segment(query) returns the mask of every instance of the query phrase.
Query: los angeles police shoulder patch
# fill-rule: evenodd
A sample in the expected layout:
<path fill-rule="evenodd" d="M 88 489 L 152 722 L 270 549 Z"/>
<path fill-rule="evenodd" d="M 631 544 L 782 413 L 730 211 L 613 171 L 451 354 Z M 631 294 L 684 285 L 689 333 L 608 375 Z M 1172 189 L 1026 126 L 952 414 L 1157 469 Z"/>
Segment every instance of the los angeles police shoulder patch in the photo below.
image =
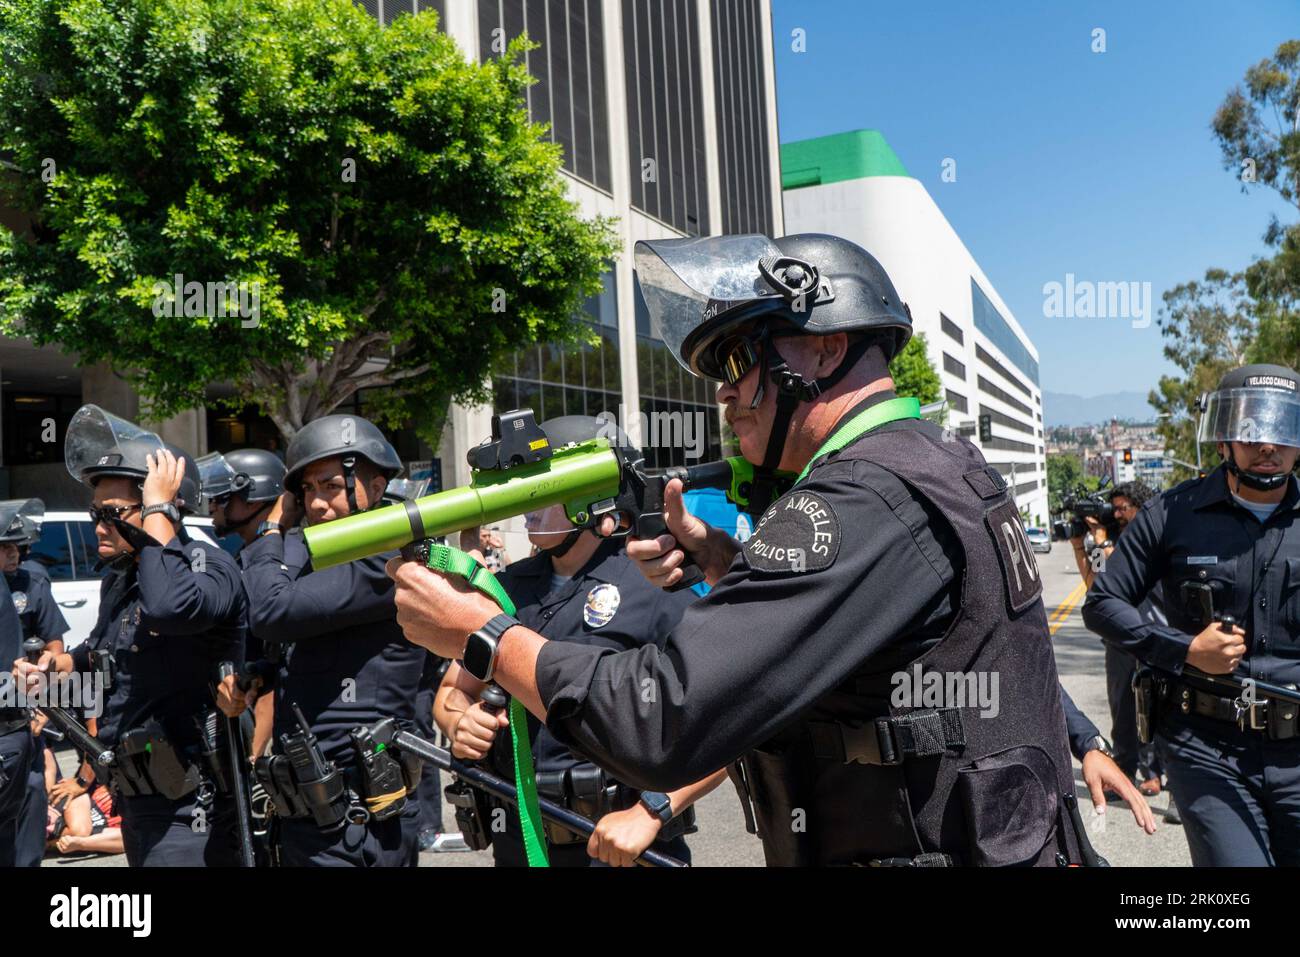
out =
<path fill-rule="evenodd" d="M 830 567 L 837 558 L 841 537 L 841 530 L 835 510 L 822 496 L 796 490 L 779 499 L 762 516 L 753 534 L 742 548 L 751 569 L 764 572 L 814 572 Z"/>
<path fill-rule="evenodd" d="M 615 584 L 605 583 L 593 587 L 588 593 L 583 612 L 585 624 L 593 628 L 599 628 L 609 623 L 614 617 L 621 603 L 621 593 Z"/>

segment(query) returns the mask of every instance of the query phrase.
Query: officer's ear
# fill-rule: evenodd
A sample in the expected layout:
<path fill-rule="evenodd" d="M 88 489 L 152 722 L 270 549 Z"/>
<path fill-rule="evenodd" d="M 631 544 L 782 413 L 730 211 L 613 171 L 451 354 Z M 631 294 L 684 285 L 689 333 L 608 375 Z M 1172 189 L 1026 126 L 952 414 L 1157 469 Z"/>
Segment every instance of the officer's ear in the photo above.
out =
<path fill-rule="evenodd" d="M 819 364 L 815 374 L 818 379 L 829 375 L 840 367 L 841 363 L 846 359 L 850 339 L 846 333 L 834 333 L 816 338 L 819 346 Z"/>

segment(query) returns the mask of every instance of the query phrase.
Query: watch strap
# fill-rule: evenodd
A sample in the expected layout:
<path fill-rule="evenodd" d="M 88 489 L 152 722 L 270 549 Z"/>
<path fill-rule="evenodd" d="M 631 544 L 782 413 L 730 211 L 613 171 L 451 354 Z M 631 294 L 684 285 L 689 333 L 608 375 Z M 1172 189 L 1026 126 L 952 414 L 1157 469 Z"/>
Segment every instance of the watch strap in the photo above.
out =
<path fill-rule="evenodd" d="M 671 806 L 671 802 L 667 794 L 662 792 L 642 791 L 639 800 L 642 805 L 659 819 L 661 825 L 667 825 L 672 819 L 674 815 Z"/>
<path fill-rule="evenodd" d="M 485 635 L 495 641 L 499 641 L 502 635 L 511 627 L 521 624 L 518 619 L 502 612 L 494 617 L 475 633 Z"/>
<path fill-rule="evenodd" d="M 174 522 L 180 519 L 179 511 L 173 502 L 167 502 L 142 507 L 141 517 L 145 518 L 153 514 L 160 513 L 164 514 Z"/>

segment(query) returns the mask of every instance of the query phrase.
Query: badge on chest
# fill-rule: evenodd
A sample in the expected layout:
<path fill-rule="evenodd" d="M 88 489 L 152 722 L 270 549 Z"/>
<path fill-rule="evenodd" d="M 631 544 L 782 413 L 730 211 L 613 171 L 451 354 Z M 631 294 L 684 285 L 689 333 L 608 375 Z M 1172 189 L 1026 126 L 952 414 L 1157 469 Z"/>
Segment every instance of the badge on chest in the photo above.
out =
<path fill-rule="evenodd" d="M 621 593 L 616 585 L 605 583 L 594 587 L 588 592 L 583 612 L 585 624 L 593 628 L 600 628 L 609 623 L 615 616 L 621 603 Z"/>
<path fill-rule="evenodd" d="M 12 592 L 12 598 L 16 612 L 20 615 L 26 611 L 28 606 L 28 597 L 26 592 L 21 590 Z"/>

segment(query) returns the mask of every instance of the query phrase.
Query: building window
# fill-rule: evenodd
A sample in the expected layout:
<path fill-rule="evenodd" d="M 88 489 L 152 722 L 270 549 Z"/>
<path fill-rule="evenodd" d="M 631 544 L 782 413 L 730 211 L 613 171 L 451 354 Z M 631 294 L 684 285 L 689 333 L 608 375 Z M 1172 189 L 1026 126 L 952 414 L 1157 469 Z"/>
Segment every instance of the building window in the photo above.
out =
<path fill-rule="evenodd" d="M 1027 415 L 1031 415 L 1031 409 L 982 376 L 977 376 L 977 384 L 980 391 L 1013 407 Z"/>
<path fill-rule="evenodd" d="M 1032 426 L 996 410 L 981 404 L 978 411 L 982 415 L 986 414 L 991 416 L 993 421 L 1019 431 L 1027 433 L 1032 437 L 1035 429 Z"/>
<path fill-rule="evenodd" d="M 972 276 L 971 280 L 972 308 L 975 327 L 1006 355 L 1008 359 L 1030 378 L 1033 383 L 1038 384 L 1038 363 Z"/>
<path fill-rule="evenodd" d="M 479 52 L 481 62 L 500 55 L 506 43 L 523 33 L 540 46 L 527 53 L 528 72 L 538 80 L 526 92 L 527 107 L 532 121 L 550 124 L 550 138 L 564 148 L 564 168 L 577 177 L 606 191 L 612 190 L 603 41 L 603 14 L 600 0 L 478 0 Z"/>
<path fill-rule="evenodd" d="M 943 355 L 944 370 L 965 380 L 966 375 L 966 369 L 965 365 L 945 352 Z"/>
<path fill-rule="evenodd" d="M 386 26 L 403 13 L 412 14 L 428 10 L 436 10 L 438 17 L 438 21 L 440 28 L 445 22 L 445 0 L 360 0 L 360 6 Z"/>
<path fill-rule="evenodd" d="M 689 235 L 709 234 L 708 207 L 697 14 L 695 0 L 623 0 L 623 33 L 628 119 L 628 139 L 632 205 Z"/>
<path fill-rule="evenodd" d="M 80 395 L 37 393 L 5 389 L 3 397 L 3 420 L 2 424 L 4 457 L 4 466 L 29 465 L 65 461 L 62 440 L 71 417 L 82 404 Z M 54 433 L 59 442 L 47 441 L 49 420 L 54 422 Z"/>
<path fill-rule="evenodd" d="M 711 0 L 716 115 L 717 119 L 723 234 L 748 233 L 772 234 L 771 185 L 762 27 L 762 8 L 758 0 Z"/>
<path fill-rule="evenodd" d="M 976 342 L 976 350 L 977 358 L 1000 375 L 1027 397 L 1032 394 L 1030 389 L 980 345 Z"/>
<path fill-rule="evenodd" d="M 942 331 L 958 343 L 964 345 L 964 334 L 960 327 L 953 322 L 945 315 L 941 313 L 940 315 Z"/>
<path fill-rule="evenodd" d="M 968 413 L 968 402 L 965 396 L 948 388 L 946 392 L 947 401 L 952 408 L 962 413 Z"/>

